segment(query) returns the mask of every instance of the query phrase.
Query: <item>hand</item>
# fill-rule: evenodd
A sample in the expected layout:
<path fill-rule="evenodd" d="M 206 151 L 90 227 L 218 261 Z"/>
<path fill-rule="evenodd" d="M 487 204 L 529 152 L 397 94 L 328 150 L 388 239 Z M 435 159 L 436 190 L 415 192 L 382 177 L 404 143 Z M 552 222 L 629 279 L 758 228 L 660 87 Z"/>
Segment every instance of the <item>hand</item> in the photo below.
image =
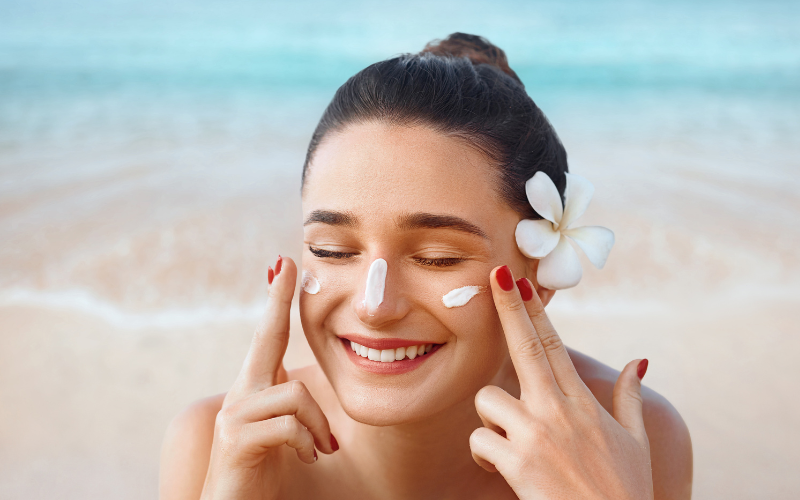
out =
<path fill-rule="evenodd" d="M 485 387 L 476 395 L 476 408 L 485 426 L 474 431 L 470 438 L 470 445 L 475 461 L 488 471 L 499 471 L 520 499 L 653 499 L 653 489 L 649 445 L 643 421 L 640 378 L 637 374 L 638 360 L 628 364 L 618 378 L 613 395 L 613 417 L 600 405 L 578 375 L 564 345 L 546 315 L 541 301 L 526 278 L 519 280 L 516 287 L 510 271 L 504 266 L 494 270 L 491 279 L 492 293 L 522 390 L 519 400 L 494 385 Z"/>
<path fill-rule="evenodd" d="M 273 282 L 273 270 L 269 270 L 271 285 L 266 313 L 255 334 L 243 366 L 233 386 L 226 396 L 216 421 L 209 467 L 202 495 L 202 499 L 277 499 L 281 480 L 281 462 L 286 455 L 281 449 L 284 444 L 295 449 L 299 460 L 312 465 L 317 459 L 315 447 L 327 455 L 339 448 L 331 433 L 327 419 L 302 382 L 298 381 L 288 382 L 282 363 L 289 337 L 290 308 L 297 278 L 297 270 L 293 260 L 278 258 Z"/>

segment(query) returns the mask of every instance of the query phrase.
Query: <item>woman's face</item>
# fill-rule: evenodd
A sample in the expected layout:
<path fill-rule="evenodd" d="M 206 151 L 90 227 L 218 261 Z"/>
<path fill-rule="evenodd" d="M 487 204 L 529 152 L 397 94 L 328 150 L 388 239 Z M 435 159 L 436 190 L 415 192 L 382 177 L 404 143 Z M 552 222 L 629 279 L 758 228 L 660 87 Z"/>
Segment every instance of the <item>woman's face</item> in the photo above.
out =
<path fill-rule="evenodd" d="M 303 327 L 310 345 L 348 415 L 361 422 L 376 425 L 390 425 L 423 419 L 463 401 L 492 380 L 507 358 L 507 348 L 489 288 L 489 272 L 498 265 L 509 265 L 517 278 L 528 274 L 528 261 L 518 252 L 513 233 L 521 217 L 496 195 L 495 169 L 482 154 L 459 140 L 422 127 L 401 127 L 372 122 L 348 126 L 344 131 L 329 135 L 317 150 L 304 187 L 303 204 L 305 243 L 302 268 L 319 282 L 318 294 L 301 291 L 300 308 Z M 434 348 L 424 355 L 392 362 L 372 361 L 353 352 L 350 340 L 377 350 L 431 344 Z M 387 262 L 383 301 L 375 310 L 368 310 L 365 297 L 369 268 L 377 258 Z M 476 285 L 484 288 L 462 307 L 446 308 L 442 297 L 454 289 Z"/>

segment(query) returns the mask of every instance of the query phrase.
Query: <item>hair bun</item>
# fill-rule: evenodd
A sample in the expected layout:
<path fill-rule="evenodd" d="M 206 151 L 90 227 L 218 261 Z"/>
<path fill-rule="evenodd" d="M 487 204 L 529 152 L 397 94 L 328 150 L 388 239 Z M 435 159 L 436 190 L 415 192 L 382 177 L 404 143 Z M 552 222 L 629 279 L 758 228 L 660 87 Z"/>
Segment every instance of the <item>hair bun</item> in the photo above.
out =
<path fill-rule="evenodd" d="M 517 75 L 510 67 L 504 51 L 491 43 L 485 37 L 457 32 L 451 34 L 443 40 L 433 40 L 426 45 L 420 54 L 429 53 L 440 56 L 461 57 L 467 57 L 473 65 L 484 64 L 494 66 L 513 78 L 518 83 L 523 84 Z"/>

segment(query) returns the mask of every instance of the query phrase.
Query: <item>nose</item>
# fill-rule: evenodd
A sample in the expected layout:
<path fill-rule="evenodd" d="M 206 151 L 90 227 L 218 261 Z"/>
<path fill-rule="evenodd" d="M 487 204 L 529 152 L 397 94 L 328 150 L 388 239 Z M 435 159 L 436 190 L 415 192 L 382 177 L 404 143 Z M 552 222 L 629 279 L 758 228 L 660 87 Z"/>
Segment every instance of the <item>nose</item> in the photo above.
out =
<path fill-rule="evenodd" d="M 387 326 L 405 317 L 410 308 L 409 303 L 404 296 L 398 273 L 390 271 L 386 260 L 379 258 L 372 261 L 364 277 L 358 294 L 354 296 L 352 304 L 358 318 L 364 325 L 375 329 Z"/>

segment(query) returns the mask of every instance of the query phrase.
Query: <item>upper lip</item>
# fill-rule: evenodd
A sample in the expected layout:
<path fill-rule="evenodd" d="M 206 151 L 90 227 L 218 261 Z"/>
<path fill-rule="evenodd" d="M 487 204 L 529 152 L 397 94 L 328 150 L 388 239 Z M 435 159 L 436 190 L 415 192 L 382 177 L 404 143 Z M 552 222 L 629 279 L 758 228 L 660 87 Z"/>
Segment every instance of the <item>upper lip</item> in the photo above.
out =
<path fill-rule="evenodd" d="M 407 347 L 416 345 L 433 344 L 437 344 L 437 342 L 419 340 L 396 338 L 375 338 L 354 334 L 345 334 L 339 336 L 339 337 L 364 346 L 368 348 L 380 350 L 389 349 L 394 349 L 402 347 Z"/>

